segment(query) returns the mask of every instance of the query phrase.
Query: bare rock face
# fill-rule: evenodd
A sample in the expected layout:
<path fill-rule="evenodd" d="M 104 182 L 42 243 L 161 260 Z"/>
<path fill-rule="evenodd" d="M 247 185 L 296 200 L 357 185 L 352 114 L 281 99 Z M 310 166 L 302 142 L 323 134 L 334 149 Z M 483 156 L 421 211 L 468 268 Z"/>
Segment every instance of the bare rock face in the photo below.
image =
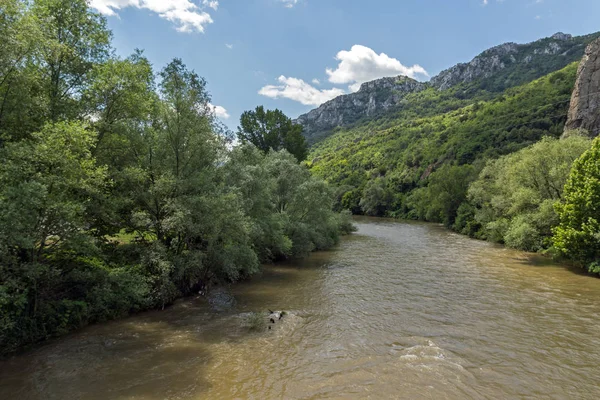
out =
<path fill-rule="evenodd" d="M 327 102 L 306 114 L 299 116 L 294 122 L 304 127 L 304 134 L 310 142 L 317 141 L 320 132 L 331 130 L 339 126 L 346 126 L 364 117 L 371 117 L 379 113 L 384 112 L 395 106 L 399 105 L 404 97 L 410 93 L 415 93 L 426 89 L 428 85 L 404 76 L 383 78 L 362 84 L 359 91 L 347 95 L 343 95 Z"/>
<path fill-rule="evenodd" d="M 576 130 L 585 130 L 593 137 L 600 135 L 600 38 L 592 42 L 587 48 L 578 70 L 576 85 L 572 96 L 565 132 Z"/>
<path fill-rule="evenodd" d="M 440 90 L 445 90 L 453 86 L 463 83 L 469 83 L 477 80 L 490 78 L 502 71 L 512 68 L 519 68 L 519 65 L 529 64 L 536 60 L 538 64 L 543 63 L 556 56 L 561 56 L 566 59 L 564 65 L 568 64 L 570 53 L 576 53 L 579 40 L 575 40 L 571 35 L 560 32 L 550 37 L 526 44 L 507 43 L 488 49 L 469 62 L 459 64 L 442 72 L 437 76 L 431 79 L 431 84 Z M 553 72 L 550 70 L 545 73 Z M 535 66 L 532 68 L 540 68 Z"/>

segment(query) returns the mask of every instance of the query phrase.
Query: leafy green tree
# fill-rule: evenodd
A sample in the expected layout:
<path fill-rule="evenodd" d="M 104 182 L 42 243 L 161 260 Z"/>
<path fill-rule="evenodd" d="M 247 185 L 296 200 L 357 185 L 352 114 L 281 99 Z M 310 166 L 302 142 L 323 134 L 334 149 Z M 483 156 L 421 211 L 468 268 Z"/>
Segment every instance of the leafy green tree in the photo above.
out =
<path fill-rule="evenodd" d="M 591 149 L 587 150 L 574 164 L 564 189 L 564 197 L 562 202 L 558 202 L 555 207 L 560 219 L 560 224 L 554 231 L 553 242 L 555 247 L 568 257 L 584 266 L 592 273 L 600 273 L 600 139 L 596 138 L 593 142 Z"/>
<path fill-rule="evenodd" d="M 552 227 L 558 223 L 558 217 L 552 206 L 562 199 L 564 186 L 572 164 L 589 146 L 589 139 L 578 136 L 572 136 L 563 140 L 547 138 L 525 149 L 489 162 L 469 189 L 469 200 L 476 206 L 475 219 L 483 227 L 482 236 L 494 241 L 498 241 L 519 249 L 536 251 L 547 247 L 547 240 L 551 235 Z"/>
<path fill-rule="evenodd" d="M 38 84 L 39 78 L 32 66 L 41 49 L 47 44 L 32 13 L 22 0 L 3 0 L 0 4 L 0 36 L 2 40 L 0 44 L 0 140 L 18 140 L 42 126 L 42 121 L 34 110 L 38 102 L 37 93 L 40 89 Z"/>
<path fill-rule="evenodd" d="M 243 113 L 240 119 L 240 126 L 238 129 L 238 139 L 243 143 L 250 142 L 265 153 L 271 150 L 278 151 L 284 149 L 294 155 L 299 162 L 305 160 L 308 153 L 308 149 L 306 141 L 302 133 L 302 126 L 295 124 L 279 110 L 265 110 L 263 106 L 259 106 L 253 111 L 247 111 Z"/>
<path fill-rule="evenodd" d="M 382 177 L 375 178 L 377 179 L 369 181 L 364 189 L 362 197 L 359 204 L 365 214 L 371 216 L 385 216 L 392 202 L 392 194 L 388 188 L 386 179 Z"/>
<path fill-rule="evenodd" d="M 106 21 L 104 17 L 90 10 L 87 0 L 34 0 L 32 8 L 33 14 L 38 22 L 42 36 L 46 42 L 40 53 L 35 65 L 42 71 L 39 75 L 42 79 L 47 105 L 47 117 L 52 121 L 74 118 L 81 116 L 83 104 L 77 100 L 89 83 L 91 75 L 95 65 L 103 62 L 109 57 L 111 33 L 106 27 Z"/>
<path fill-rule="evenodd" d="M 143 55 L 142 51 L 137 51 L 125 60 L 115 59 L 110 59 L 103 63 L 95 65 L 91 74 L 91 82 L 83 94 L 83 101 L 87 103 L 87 112 L 98 135 L 98 143 L 94 153 L 108 164 L 119 166 L 123 164 L 123 160 L 115 159 L 119 156 L 129 158 L 131 154 L 123 154 L 123 140 L 127 140 L 132 135 L 137 135 L 139 126 L 152 115 L 156 101 L 153 71 L 150 63 Z"/>
<path fill-rule="evenodd" d="M 134 200 L 128 225 L 131 230 L 149 234 L 161 243 L 153 254 L 162 255 L 147 264 L 161 267 L 162 272 L 170 262 L 172 270 L 169 275 L 178 287 L 180 293 L 185 293 L 191 289 L 190 283 L 206 280 L 213 276 L 234 280 L 256 271 L 258 267 L 257 259 L 251 248 L 246 219 L 236 193 L 228 193 L 221 181 L 217 167 L 225 151 L 222 140 L 213 133 L 213 119 L 204 80 L 195 73 L 187 69 L 180 59 L 175 59 L 162 70 L 159 87 L 162 100 L 153 125 L 145 130 L 137 151 L 136 166 L 129 168 L 125 171 L 129 181 L 123 186 L 130 188 L 129 196 Z M 170 297 L 163 302 L 169 303 L 174 297 Z M 164 293 L 174 293 L 170 290 Z"/>
<path fill-rule="evenodd" d="M 41 132 L 33 134 L 32 142 L 10 143 L 0 151 L 3 161 L 0 167 L 0 232 L 6 253 L 5 257 L 15 257 L 26 262 L 43 262 L 47 252 L 60 247 L 65 242 L 80 240 L 87 226 L 86 219 L 87 204 L 93 193 L 103 190 L 105 186 L 105 170 L 97 166 L 91 152 L 95 142 L 95 134 L 79 123 L 59 123 L 47 125 Z"/>
<path fill-rule="evenodd" d="M 95 142 L 95 134 L 79 123 L 61 123 L 46 125 L 41 132 L 34 133 L 29 141 L 8 142 L 5 147 L 0 149 L 0 158 L 4 161 L 0 166 L 0 269 L 0 318 L 5 324 L 0 330 L 0 350 L 10 349 L 81 326 L 86 317 L 88 303 L 80 301 L 87 291 L 82 290 L 80 300 L 71 300 L 71 293 L 82 289 L 81 278 L 86 268 L 80 265 L 79 282 L 75 283 L 69 278 L 78 274 L 73 272 L 73 259 L 93 254 L 97 250 L 93 239 L 85 234 L 88 227 L 87 215 L 90 198 L 106 188 L 105 170 L 97 166 L 91 152 Z M 87 284 L 93 279 L 88 275 Z"/>

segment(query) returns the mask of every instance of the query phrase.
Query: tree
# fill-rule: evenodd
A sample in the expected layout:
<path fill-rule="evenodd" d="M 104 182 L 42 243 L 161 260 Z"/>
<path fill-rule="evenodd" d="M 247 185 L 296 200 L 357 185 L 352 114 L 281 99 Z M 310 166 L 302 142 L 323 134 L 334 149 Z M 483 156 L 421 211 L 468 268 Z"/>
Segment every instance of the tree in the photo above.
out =
<path fill-rule="evenodd" d="M 126 224 L 130 230 L 139 232 L 158 241 L 150 255 L 155 255 L 145 263 L 151 271 L 168 271 L 168 278 L 157 281 L 160 288 L 155 288 L 155 292 L 160 294 L 158 304 L 168 303 L 180 293 L 186 293 L 198 282 L 217 276 L 223 279 L 234 280 L 257 271 L 258 261 L 250 246 L 247 218 L 242 209 L 240 197 L 225 189 L 218 166 L 224 157 L 225 147 L 222 140 L 213 131 L 214 118 L 209 105 L 210 98 L 205 88 L 206 82 L 194 72 L 187 69 L 181 60 L 175 59 L 161 71 L 159 88 L 161 100 L 152 125 L 145 126 L 141 133 L 141 139 L 135 143 L 135 165 L 125 170 L 125 183 L 132 206 Z M 178 291 L 164 290 L 164 282 L 174 282 Z"/>
<path fill-rule="evenodd" d="M 4 259 L 16 258 L 23 262 L 44 263 L 46 253 L 52 249 L 57 249 L 67 243 L 81 239 L 87 227 L 86 215 L 88 203 L 91 196 L 105 187 L 105 169 L 97 166 L 91 152 L 95 142 L 95 134 L 79 123 L 59 123 L 47 125 L 41 132 L 33 134 L 33 140 L 7 144 L 0 152 L 3 162 L 0 166 L 0 236 L 4 245 Z"/>
<path fill-rule="evenodd" d="M 572 136 L 563 140 L 546 138 L 533 145 L 514 153 L 489 162 L 469 189 L 469 200 L 476 207 L 475 218 L 483 227 L 482 236 L 491 240 L 505 243 L 509 246 L 525 250 L 536 251 L 547 247 L 547 241 L 552 234 L 551 228 L 558 223 L 558 217 L 552 206 L 563 198 L 563 189 L 573 163 L 590 145 L 589 139 L 578 136 Z"/>
<path fill-rule="evenodd" d="M 386 179 L 382 177 L 378 177 L 369 181 L 363 191 L 363 194 L 360 200 L 359 204 L 362 210 L 366 215 L 384 217 L 392 201 L 392 193 L 388 188 Z"/>
<path fill-rule="evenodd" d="M 240 119 L 240 126 L 238 129 L 238 139 L 243 143 L 251 143 L 262 151 L 266 153 L 271 150 L 277 151 L 285 149 L 295 157 L 298 161 L 302 161 L 306 159 L 308 152 L 307 142 L 302 134 L 302 126 L 294 123 L 279 110 L 265 110 L 263 106 L 259 106 L 253 111 L 247 111 L 243 113 Z"/>
<path fill-rule="evenodd" d="M 27 8 L 25 2 L 18 0 L 3 0 L 0 5 L 0 36 L 2 40 L 0 44 L 0 140 L 18 140 L 42 126 L 39 112 L 32 111 L 37 108 L 39 87 L 39 75 L 32 66 L 35 59 L 39 52 L 47 43 L 42 35 L 37 22 L 30 9 Z"/>
<path fill-rule="evenodd" d="M 593 141 L 591 149 L 587 150 L 574 164 L 564 189 L 564 201 L 556 204 L 556 210 L 560 219 L 560 225 L 554 229 L 554 235 L 553 240 L 554 246 L 566 256 L 586 267 L 592 273 L 600 273 L 600 137 Z"/>
<path fill-rule="evenodd" d="M 79 117 L 83 111 L 81 107 L 83 104 L 77 100 L 90 82 L 90 75 L 95 65 L 104 61 L 109 57 L 111 33 L 106 27 L 106 19 L 100 15 L 90 10 L 87 0 L 35 0 L 32 10 L 39 24 L 40 30 L 46 42 L 40 53 L 36 64 L 41 70 L 44 91 L 47 103 L 47 116 L 51 121 L 55 121 Z"/>

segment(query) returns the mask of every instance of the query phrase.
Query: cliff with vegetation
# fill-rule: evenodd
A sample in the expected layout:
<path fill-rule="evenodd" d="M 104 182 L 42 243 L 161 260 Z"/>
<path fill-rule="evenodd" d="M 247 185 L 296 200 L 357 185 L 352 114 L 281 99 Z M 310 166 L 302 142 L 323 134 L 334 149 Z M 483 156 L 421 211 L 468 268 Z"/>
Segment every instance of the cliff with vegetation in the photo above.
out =
<path fill-rule="evenodd" d="M 362 84 L 358 92 L 352 94 L 340 96 L 323 104 L 318 108 L 298 117 L 294 122 L 303 126 L 303 132 L 309 142 L 315 142 L 323 138 L 333 129 L 339 126 L 345 126 L 353 123 L 364 117 L 373 117 L 399 105 L 408 94 L 420 92 L 425 89 L 426 85 L 408 77 L 398 76 L 399 77 L 384 78 Z"/>
<path fill-rule="evenodd" d="M 468 63 L 461 63 L 442 72 L 426 83 L 418 82 L 406 77 L 384 78 L 363 84 L 358 92 L 338 97 L 299 117 L 295 122 L 303 126 L 305 135 L 310 143 L 314 143 L 332 134 L 336 128 L 349 126 L 358 122 L 362 119 L 372 119 L 384 114 L 414 108 L 407 96 L 432 88 L 442 91 L 453 90 L 457 99 L 478 99 L 485 95 L 486 100 L 509 88 L 521 85 L 563 68 L 581 59 L 588 44 L 600 35 L 596 34 L 576 37 L 562 33 L 558 33 L 550 37 L 526 44 L 506 43 L 484 51 Z"/>

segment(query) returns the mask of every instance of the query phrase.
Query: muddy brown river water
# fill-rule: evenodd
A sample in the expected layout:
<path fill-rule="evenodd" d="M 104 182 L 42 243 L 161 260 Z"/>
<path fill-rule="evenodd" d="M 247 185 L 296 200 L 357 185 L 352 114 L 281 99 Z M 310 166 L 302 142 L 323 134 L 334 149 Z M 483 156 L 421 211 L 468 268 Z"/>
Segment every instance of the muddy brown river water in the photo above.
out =
<path fill-rule="evenodd" d="M 164 311 L 147 313 L 123 320 L 91 327 L 12 359 L 0 363 L 0 399 L 89 400 L 230 399 L 332 399 L 336 398 L 409 399 L 600 399 L 600 279 L 585 276 L 525 254 L 463 237 L 435 225 L 378 220 L 358 219 L 359 232 L 345 239 L 335 251 L 318 253 L 301 262 L 266 267 L 262 276 L 229 288 L 234 301 L 222 292 L 212 303 L 203 298 L 185 300 Z M 271 308 L 290 312 L 270 330 L 251 332 L 246 325 L 248 314 Z"/>

